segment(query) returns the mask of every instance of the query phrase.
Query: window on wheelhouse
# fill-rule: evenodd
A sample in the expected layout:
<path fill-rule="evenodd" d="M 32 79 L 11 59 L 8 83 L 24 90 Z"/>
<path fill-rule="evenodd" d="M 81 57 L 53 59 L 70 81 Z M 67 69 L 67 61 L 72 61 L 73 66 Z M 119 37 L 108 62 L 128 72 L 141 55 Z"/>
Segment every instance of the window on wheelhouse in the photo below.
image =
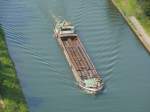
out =
<path fill-rule="evenodd" d="M 61 29 L 61 33 L 74 33 L 74 27 L 62 27 Z"/>
<path fill-rule="evenodd" d="M 71 31 L 73 29 L 69 28 L 63 28 L 62 31 Z"/>

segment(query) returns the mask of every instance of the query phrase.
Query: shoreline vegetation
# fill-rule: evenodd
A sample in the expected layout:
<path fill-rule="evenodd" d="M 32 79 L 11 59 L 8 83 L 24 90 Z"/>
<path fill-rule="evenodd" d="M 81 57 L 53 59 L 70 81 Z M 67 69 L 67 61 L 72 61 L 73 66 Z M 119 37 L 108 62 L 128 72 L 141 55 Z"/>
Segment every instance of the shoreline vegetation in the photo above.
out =
<path fill-rule="evenodd" d="M 4 36 L 5 36 L 3 31 L 1 27 L 0 28 L 0 112 L 28 112 L 28 109 L 27 104 L 20 85 L 16 73 L 14 65 L 9 55 L 7 47 Z"/>
<path fill-rule="evenodd" d="M 150 54 L 150 16 L 149 18 L 146 14 L 145 16 L 144 10 L 143 10 L 141 5 L 140 4 L 139 0 L 111 0 L 114 5 L 119 11 L 124 18 L 127 22 L 130 27 L 134 32 L 137 36 L 141 42 Z"/>

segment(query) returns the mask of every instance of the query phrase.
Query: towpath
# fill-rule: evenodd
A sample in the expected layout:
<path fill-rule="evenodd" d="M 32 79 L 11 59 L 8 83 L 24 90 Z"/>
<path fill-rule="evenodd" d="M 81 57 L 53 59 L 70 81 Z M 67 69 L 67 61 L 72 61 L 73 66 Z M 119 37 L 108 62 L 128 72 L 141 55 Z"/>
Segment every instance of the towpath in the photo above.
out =
<path fill-rule="evenodd" d="M 131 22 L 131 23 L 133 26 L 135 30 L 135 31 L 139 38 L 142 42 L 149 52 L 150 52 L 150 37 L 145 31 L 142 26 L 136 18 L 137 17 L 131 16 L 129 18 Z"/>

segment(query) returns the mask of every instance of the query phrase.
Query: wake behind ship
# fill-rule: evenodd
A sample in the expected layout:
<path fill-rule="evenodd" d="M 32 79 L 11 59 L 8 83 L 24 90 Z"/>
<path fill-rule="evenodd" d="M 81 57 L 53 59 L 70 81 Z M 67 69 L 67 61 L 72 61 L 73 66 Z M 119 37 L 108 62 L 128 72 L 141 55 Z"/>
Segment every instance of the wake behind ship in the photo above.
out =
<path fill-rule="evenodd" d="M 97 72 L 96 69 L 90 59 L 83 45 L 80 40 L 79 36 L 75 33 L 74 28 L 74 27 L 70 22 L 64 21 L 60 21 L 56 23 L 54 30 L 54 34 L 58 42 L 62 48 L 66 58 L 68 62 L 76 80 L 79 87 L 85 91 L 90 94 L 95 94 L 102 90 L 103 86 L 103 82 L 101 77 L 100 76 Z"/>

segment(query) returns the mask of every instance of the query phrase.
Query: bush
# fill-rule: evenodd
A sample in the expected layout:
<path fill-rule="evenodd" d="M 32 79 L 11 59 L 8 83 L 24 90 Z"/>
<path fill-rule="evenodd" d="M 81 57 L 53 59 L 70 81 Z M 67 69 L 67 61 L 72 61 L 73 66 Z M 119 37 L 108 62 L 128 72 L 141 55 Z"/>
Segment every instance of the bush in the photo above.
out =
<path fill-rule="evenodd" d="M 138 1 L 142 8 L 145 15 L 149 17 L 150 20 L 150 0 L 138 0 Z"/>

